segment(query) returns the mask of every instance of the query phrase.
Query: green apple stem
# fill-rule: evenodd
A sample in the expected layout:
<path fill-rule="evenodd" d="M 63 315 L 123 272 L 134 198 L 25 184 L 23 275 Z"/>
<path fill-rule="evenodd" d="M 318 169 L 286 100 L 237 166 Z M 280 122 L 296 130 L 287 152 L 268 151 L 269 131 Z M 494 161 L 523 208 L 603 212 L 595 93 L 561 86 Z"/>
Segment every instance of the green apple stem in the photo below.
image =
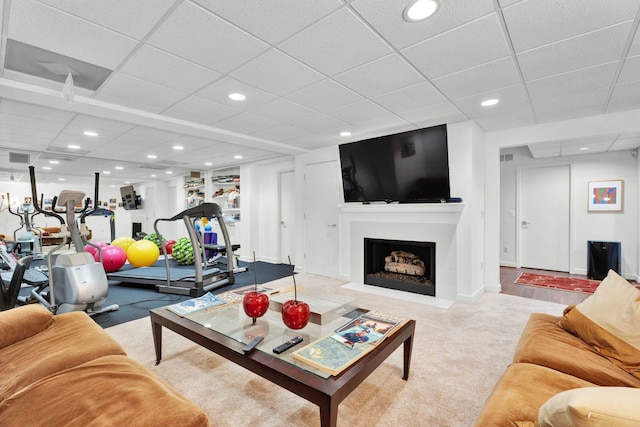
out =
<path fill-rule="evenodd" d="M 289 264 L 291 268 L 293 281 L 294 285 L 294 302 L 297 303 L 297 289 L 295 277 L 294 269 L 291 262 L 290 256 L 288 256 L 288 258 Z"/>

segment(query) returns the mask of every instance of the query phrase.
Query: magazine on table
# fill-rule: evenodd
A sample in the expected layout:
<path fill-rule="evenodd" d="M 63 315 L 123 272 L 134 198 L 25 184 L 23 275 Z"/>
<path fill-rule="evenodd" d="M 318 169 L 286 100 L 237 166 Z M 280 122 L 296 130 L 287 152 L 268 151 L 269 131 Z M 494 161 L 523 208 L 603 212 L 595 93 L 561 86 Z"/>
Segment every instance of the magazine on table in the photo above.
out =
<path fill-rule="evenodd" d="M 185 316 L 197 312 L 230 303 L 226 299 L 215 295 L 209 292 L 199 297 L 187 300 L 166 307 L 171 311 L 180 316 Z"/>
<path fill-rule="evenodd" d="M 351 348 L 359 347 L 365 345 L 376 345 L 389 335 L 394 328 L 406 320 L 397 316 L 374 311 L 370 311 L 350 321 L 336 330 L 332 337 L 335 340 Z"/>

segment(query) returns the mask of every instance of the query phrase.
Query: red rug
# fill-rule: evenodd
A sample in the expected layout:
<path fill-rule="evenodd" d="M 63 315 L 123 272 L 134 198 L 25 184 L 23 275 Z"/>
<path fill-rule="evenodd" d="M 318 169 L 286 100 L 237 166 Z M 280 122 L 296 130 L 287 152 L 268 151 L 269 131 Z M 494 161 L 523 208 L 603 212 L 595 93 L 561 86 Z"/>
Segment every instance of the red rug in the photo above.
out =
<path fill-rule="evenodd" d="M 577 292 L 589 293 L 593 293 L 600 283 L 600 280 L 595 280 L 579 278 L 554 276 L 541 274 L 527 273 L 522 273 L 515 282 L 516 284 L 520 284 L 544 287 Z"/>

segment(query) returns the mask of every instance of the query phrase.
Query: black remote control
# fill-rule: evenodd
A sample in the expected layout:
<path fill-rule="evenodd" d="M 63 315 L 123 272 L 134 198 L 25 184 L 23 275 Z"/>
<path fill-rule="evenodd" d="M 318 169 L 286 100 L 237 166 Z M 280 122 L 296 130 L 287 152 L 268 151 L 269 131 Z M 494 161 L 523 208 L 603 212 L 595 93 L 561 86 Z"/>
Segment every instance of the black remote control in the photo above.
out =
<path fill-rule="evenodd" d="M 263 340 L 263 336 L 257 336 L 253 339 L 243 347 L 243 351 L 245 354 L 250 352 Z"/>
<path fill-rule="evenodd" d="M 280 354 L 289 349 L 293 347 L 303 341 L 303 337 L 296 337 L 278 346 L 273 349 L 273 353 Z"/>

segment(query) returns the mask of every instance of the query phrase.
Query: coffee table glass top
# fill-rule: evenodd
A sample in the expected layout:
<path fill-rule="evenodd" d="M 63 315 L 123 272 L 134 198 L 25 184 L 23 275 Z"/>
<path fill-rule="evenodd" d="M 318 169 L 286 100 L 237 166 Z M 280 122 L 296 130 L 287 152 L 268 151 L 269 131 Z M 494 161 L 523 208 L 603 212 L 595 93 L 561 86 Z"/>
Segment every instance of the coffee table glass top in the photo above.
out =
<path fill-rule="evenodd" d="M 330 334 L 345 323 L 367 311 L 358 309 L 345 314 L 341 317 L 322 325 L 309 322 L 303 329 L 293 330 L 286 327 L 282 320 L 280 312 L 270 308 L 264 316 L 256 319 L 255 323 L 245 314 L 241 302 L 198 312 L 185 316 L 187 319 L 244 344 L 248 343 L 257 336 L 263 336 L 263 340 L 254 351 L 261 351 L 324 378 L 328 378 L 330 374 L 292 357 L 290 353 Z M 272 349 L 298 336 L 304 338 L 301 343 L 280 354 L 274 354 Z M 242 352 L 241 347 L 236 350 Z"/>

